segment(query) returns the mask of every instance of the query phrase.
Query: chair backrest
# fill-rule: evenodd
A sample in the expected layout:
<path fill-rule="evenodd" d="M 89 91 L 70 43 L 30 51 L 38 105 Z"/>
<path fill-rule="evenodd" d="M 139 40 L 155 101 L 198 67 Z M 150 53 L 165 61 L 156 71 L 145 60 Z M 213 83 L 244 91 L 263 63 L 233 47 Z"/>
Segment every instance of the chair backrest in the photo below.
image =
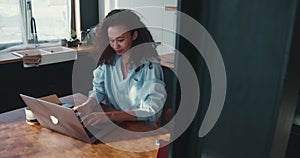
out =
<path fill-rule="evenodd" d="M 180 97 L 180 85 L 177 77 L 175 73 L 168 67 L 162 66 L 163 71 L 164 75 L 164 80 L 166 84 L 167 98 L 163 108 L 162 113 L 160 120 L 159 126 L 162 126 L 170 121 L 176 112 L 175 110 L 177 106 L 176 103 L 179 103 Z"/>

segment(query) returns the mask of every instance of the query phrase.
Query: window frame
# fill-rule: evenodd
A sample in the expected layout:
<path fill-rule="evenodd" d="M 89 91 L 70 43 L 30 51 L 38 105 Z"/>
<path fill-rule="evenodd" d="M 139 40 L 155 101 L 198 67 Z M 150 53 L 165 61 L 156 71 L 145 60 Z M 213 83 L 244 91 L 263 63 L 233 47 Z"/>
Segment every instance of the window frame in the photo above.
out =
<path fill-rule="evenodd" d="M 21 38 L 20 42 L 16 42 L 0 43 L 0 51 L 11 48 L 12 47 L 21 47 L 19 48 L 26 47 L 30 47 L 33 43 L 34 45 L 33 37 L 31 31 L 31 18 L 33 17 L 32 12 L 33 9 L 34 11 L 34 8 L 32 8 L 32 0 L 18 0 L 19 2 L 19 9 L 20 17 L 21 21 L 19 25 L 20 25 L 22 35 Z M 69 1 L 68 4 L 70 8 L 69 8 L 67 12 L 69 13 L 69 22 L 68 26 L 69 28 L 68 32 L 71 32 L 73 24 L 71 23 L 75 23 L 74 19 L 73 21 L 73 16 L 72 12 L 74 9 L 73 1 Z M 39 40 L 37 41 L 41 44 L 47 44 L 47 43 L 51 44 L 55 43 L 59 44 L 61 38 L 57 38 L 59 39 Z M 71 38 L 69 37 L 64 37 L 67 38 Z"/>

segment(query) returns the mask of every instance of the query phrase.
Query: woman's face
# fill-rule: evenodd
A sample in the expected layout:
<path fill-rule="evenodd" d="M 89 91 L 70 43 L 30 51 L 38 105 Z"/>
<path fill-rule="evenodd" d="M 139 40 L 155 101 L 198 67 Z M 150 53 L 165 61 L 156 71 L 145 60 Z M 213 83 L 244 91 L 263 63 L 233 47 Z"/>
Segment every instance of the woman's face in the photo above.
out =
<path fill-rule="evenodd" d="M 128 32 L 125 26 L 119 25 L 115 25 L 117 26 L 110 26 L 108 29 L 108 36 L 110 45 L 113 49 L 118 55 L 122 55 L 131 48 L 132 44 L 132 42 L 136 39 L 138 34 L 136 31 L 131 36 L 130 32 Z"/>

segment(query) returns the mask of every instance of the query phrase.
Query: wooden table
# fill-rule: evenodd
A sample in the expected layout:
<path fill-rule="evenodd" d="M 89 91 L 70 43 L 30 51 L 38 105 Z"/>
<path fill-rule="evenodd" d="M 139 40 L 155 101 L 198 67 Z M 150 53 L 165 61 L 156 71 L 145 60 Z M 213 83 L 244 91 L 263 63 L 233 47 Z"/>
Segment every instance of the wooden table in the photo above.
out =
<path fill-rule="evenodd" d="M 120 134 L 117 136 L 114 130 L 106 136 L 116 138 L 108 143 L 103 143 L 89 144 L 61 134 L 38 125 L 29 125 L 25 123 L 25 118 L 24 109 L 23 108 L 0 114 L 0 157 L 42 157 L 86 157 L 121 158 L 144 158 L 157 157 L 159 147 L 156 143 L 157 139 L 168 141 L 170 137 L 169 133 L 167 131 L 163 132 L 163 131 L 154 132 L 150 135 L 145 136 L 144 131 L 154 131 L 158 128 L 146 122 L 124 122 L 119 125 L 122 128 L 131 131 L 136 131 L 137 133 L 131 136 Z M 126 147 L 122 150 L 116 148 L 116 146 Z M 77 99 L 75 102 L 79 103 L 84 100 Z M 134 151 L 143 151 L 141 152 L 132 152 Z"/>

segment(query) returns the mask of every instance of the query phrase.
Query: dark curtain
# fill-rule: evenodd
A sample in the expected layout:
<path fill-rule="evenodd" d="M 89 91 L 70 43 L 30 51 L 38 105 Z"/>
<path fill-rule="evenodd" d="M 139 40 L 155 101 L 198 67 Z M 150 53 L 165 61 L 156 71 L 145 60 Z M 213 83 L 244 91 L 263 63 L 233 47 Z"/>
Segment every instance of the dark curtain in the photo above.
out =
<path fill-rule="evenodd" d="M 98 24 L 99 22 L 99 9 L 103 9 L 103 4 L 105 3 L 101 1 L 100 4 L 101 4 L 99 7 L 98 2 L 98 1 L 91 0 L 87 0 L 85 1 L 80 1 L 80 16 L 81 30 L 79 31 L 85 31 Z M 74 0 L 71 0 L 71 28 L 72 30 L 76 30 L 75 10 L 75 4 Z M 97 8 L 100 7 L 102 8 Z"/>
<path fill-rule="evenodd" d="M 285 82 L 291 50 L 291 46 L 297 5 L 297 0 L 253 0 L 255 1 L 235 0 L 228 1 L 222 0 L 178 0 L 178 9 L 192 17 L 204 26 L 218 45 L 224 61 L 227 77 L 227 90 L 226 99 L 223 110 L 219 119 L 213 129 L 203 138 L 198 138 L 198 132 L 202 121 L 206 112 L 210 98 L 211 86 L 210 78 L 206 63 L 195 47 L 185 38 L 177 36 L 177 49 L 185 55 L 189 60 L 197 73 L 200 86 L 200 100 L 198 110 L 195 118 L 185 133 L 173 142 L 171 156 L 175 158 L 180 158 L 184 157 L 189 158 L 203 157 L 214 158 L 253 158 L 284 157 L 285 151 L 288 140 L 288 134 L 292 122 L 281 122 L 290 116 L 283 115 L 284 105 Z M 180 23 L 180 17 L 179 19 L 178 28 L 188 27 L 185 23 Z M 296 105 L 296 101 L 292 100 L 289 104 Z M 294 87 L 293 93 L 296 89 L 300 87 Z M 192 98 L 194 94 L 190 94 Z"/>
<path fill-rule="evenodd" d="M 99 22 L 99 8 L 98 1 L 96 0 L 81 0 L 80 3 L 80 13 L 81 27 L 81 31 L 85 31 L 98 24 Z M 103 3 L 102 1 L 101 3 Z"/>
<path fill-rule="evenodd" d="M 71 0 L 71 30 L 76 30 L 76 26 L 75 15 L 75 5 L 74 0 Z"/>

